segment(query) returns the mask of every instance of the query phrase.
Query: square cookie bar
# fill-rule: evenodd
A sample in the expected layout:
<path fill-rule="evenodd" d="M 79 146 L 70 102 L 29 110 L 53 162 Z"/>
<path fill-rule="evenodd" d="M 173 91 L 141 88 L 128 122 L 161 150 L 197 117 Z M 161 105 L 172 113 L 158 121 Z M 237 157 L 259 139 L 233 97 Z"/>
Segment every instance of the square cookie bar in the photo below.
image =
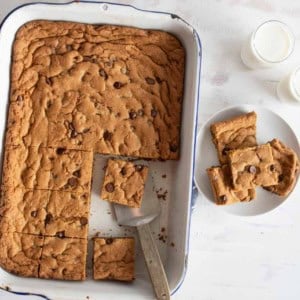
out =
<path fill-rule="evenodd" d="M 16 147 L 7 147 L 5 153 L 3 168 L 2 184 L 5 186 L 16 187 L 20 186 L 30 189 L 61 190 L 79 192 L 89 192 L 91 184 L 93 157 L 93 153 L 84 151 L 68 150 L 64 148 L 22 147 L 18 146 Z"/>
<path fill-rule="evenodd" d="M 19 187 L 14 188 L 10 187 L 2 186 L 1 197 L 3 204 L 0 210 L 0 218 L 1 216 L 0 226 L 4 232 L 14 232 L 32 234 L 39 235 L 45 233 L 46 206 L 49 198 L 49 192 L 45 190 L 26 190 L 25 188 Z"/>
<path fill-rule="evenodd" d="M 211 133 L 213 142 L 217 150 L 218 157 L 221 164 L 228 163 L 228 155 L 227 155 L 230 150 L 255 146 L 257 145 L 256 140 L 256 120 L 257 116 L 255 112 L 251 112 L 227 120 L 215 123 L 210 126 Z"/>
<path fill-rule="evenodd" d="M 234 188 L 242 190 L 243 189 L 255 188 L 255 186 L 267 186 L 276 185 L 278 182 L 278 178 L 279 174 L 275 167 L 274 162 L 271 146 L 269 144 L 266 144 L 255 147 L 252 147 L 243 149 L 231 150 L 229 153 L 229 158 Z"/>
<path fill-rule="evenodd" d="M 270 143 L 274 160 L 274 166 L 275 170 L 279 173 L 278 181 L 277 185 L 270 186 L 265 188 L 270 191 L 281 196 L 285 196 L 289 194 L 292 190 L 296 182 L 299 170 L 299 160 L 297 154 L 290 148 L 285 145 L 278 139 L 273 139 Z"/>
<path fill-rule="evenodd" d="M 86 266 L 87 244 L 87 239 L 58 238 L 60 237 L 45 237 L 40 264 L 39 277 L 49 279 L 72 280 L 84 280 L 86 277 Z"/>
<path fill-rule="evenodd" d="M 46 215 L 44 223 L 45 223 L 45 235 L 62 237 L 81 238 L 87 238 L 88 232 L 89 209 L 90 205 L 90 194 L 86 193 L 77 193 L 57 191 L 49 191 L 49 199 L 46 208 L 47 215 Z"/>
<path fill-rule="evenodd" d="M 134 280 L 134 253 L 135 245 L 134 238 L 94 238 L 93 271 L 93 275 L 95 280 L 102 280 L 106 279 L 115 280 L 126 281 L 130 281 Z"/>
<path fill-rule="evenodd" d="M 137 164 L 133 162 L 126 161 L 118 159 L 109 159 L 108 162 L 105 173 L 104 181 L 102 187 L 101 194 L 101 198 L 108 201 L 132 207 L 141 207 L 142 198 L 144 193 L 144 188 L 148 172 L 148 167 L 143 165 Z"/>
<path fill-rule="evenodd" d="M 8 272 L 18 275 L 26 277 L 38 277 L 39 261 L 41 256 L 44 237 L 32 235 L 16 233 L 6 232 L 2 232 L 0 236 L 0 266 Z"/>
<path fill-rule="evenodd" d="M 215 199 L 215 203 L 219 205 L 225 205 L 232 204 L 237 202 L 250 201 L 255 198 L 255 189 L 251 188 L 238 190 L 233 188 L 232 183 L 230 171 L 230 168 L 227 164 L 222 166 L 207 168 L 207 172 Z"/>

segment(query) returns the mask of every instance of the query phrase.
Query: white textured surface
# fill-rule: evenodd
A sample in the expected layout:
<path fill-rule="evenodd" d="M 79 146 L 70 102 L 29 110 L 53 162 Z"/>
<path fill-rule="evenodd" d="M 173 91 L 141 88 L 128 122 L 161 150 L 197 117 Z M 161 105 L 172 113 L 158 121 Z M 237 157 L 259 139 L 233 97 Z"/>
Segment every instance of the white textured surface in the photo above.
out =
<path fill-rule="evenodd" d="M 299 140 L 300 134 L 300 108 L 281 104 L 277 99 L 275 91 L 277 81 L 300 62 L 300 2 L 293 0 L 222 0 L 166 1 L 151 0 L 147 1 L 121 1 L 146 9 L 169 11 L 179 15 L 195 27 L 201 38 L 203 49 L 201 96 L 199 115 L 199 125 L 203 124 L 216 111 L 235 104 L 257 104 L 264 105 L 276 111 L 291 125 Z M 226 214 L 205 200 L 199 198 L 192 219 L 189 265 L 188 272 L 184 283 L 172 299 L 203 300 L 245 300 L 252 299 L 267 300 L 300 299 L 300 287 L 299 283 L 300 273 L 300 185 L 286 204 L 269 214 L 257 217 L 241 218 Z M 244 67 L 239 59 L 241 45 L 246 36 L 261 23 L 269 19 L 278 19 L 287 23 L 295 33 L 296 39 L 295 51 L 285 64 L 274 69 L 251 71 Z M 0 17 L 4 17 L 11 8 L 26 1 L 9 0 L 5 3 L 1 1 Z M 0 299 L 8 299 L 4 295 L 0 293 Z"/>

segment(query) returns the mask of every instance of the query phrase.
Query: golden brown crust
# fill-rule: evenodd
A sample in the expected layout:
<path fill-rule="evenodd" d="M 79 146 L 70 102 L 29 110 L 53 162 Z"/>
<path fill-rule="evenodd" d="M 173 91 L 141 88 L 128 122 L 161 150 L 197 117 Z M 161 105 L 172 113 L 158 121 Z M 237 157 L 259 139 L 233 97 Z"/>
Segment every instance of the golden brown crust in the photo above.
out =
<path fill-rule="evenodd" d="M 84 151 L 69 150 L 62 148 L 54 148 L 32 147 L 17 146 L 6 148 L 3 165 L 2 185 L 9 187 L 24 187 L 28 189 L 60 190 L 78 192 L 89 192 L 91 185 L 92 168 L 93 160 L 93 153 Z"/>
<path fill-rule="evenodd" d="M 86 266 L 87 244 L 87 239 L 73 239 L 67 238 L 49 237 L 45 237 L 40 264 L 39 277 L 48 279 L 73 280 L 84 280 L 86 277 Z"/>
<path fill-rule="evenodd" d="M 0 205 L 1 233 L 20 232 L 15 235 L 27 233 L 46 236 L 40 268 L 40 278 L 83 280 L 85 275 L 86 245 L 93 153 L 122 155 L 155 159 L 179 159 L 181 110 L 182 104 L 185 53 L 181 43 L 173 36 L 164 32 L 116 26 L 96 26 L 71 22 L 33 21 L 21 27 L 17 33 L 13 48 L 11 75 L 10 103 L 8 117 L 2 179 L 3 191 Z M 124 198 L 130 206 L 139 206 L 143 192 L 143 186 L 147 171 L 146 166 L 137 180 L 127 180 L 141 185 L 135 195 L 128 195 L 130 188 L 122 188 L 127 194 Z M 10 249 L 3 248 L 0 262 L 8 270 L 15 268 L 17 273 L 37 277 L 38 258 L 27 271 L 21 266 L 6 263 L 5 251 Z M 23 245 L 19 240 L 20 250 L 21 254 Z"/>
<path fill-rule="evenodd" d="M 134 280 L 134 253 L 135 243 L 133 238 L 94 238 L 93 271 L 93 275 L 95 280 L 102 280 L 106 279 L 111 280 L 130 281 Z"/>
<path fill-rule="evenodd" d="M 220 163 L 223 164 L 228 162 L 228 155 L 227 155 L 230 150 L 249 147 L 256 146 L 256 120 L 257 116 L 255 112 L 252 112 L 242 115 L 223 121 L 217 122 L 211 125 L 210 128 L 213 141 L 217 150 L 218 155 Z"/>
<path fill-rule="evenodd" d="M 11 100 L 9 129 L 6 138 L 6 144 L 33 146 L 64 147 L 71 149 L 92 150 L 104 154 L 111 154 L 158 159 L 179 159 L 179 143 L 185 55 L 183 47 L 175 37 L 165 32 L 116 26 L 95 26 L 69 22 L 33 21 L 21 27 L 17 34 L 14 45 L 11 81 Z M 26 113 L 26 117 L 19 113 L 19 107 Z M 31 115 L 29 125 L 26 119 Z"/>
<path fill-rule="evenodd" d="M 0 266 L 7 271 L 14 274 L 26 277 L 38 277 L 39 261 L 41 256 L 44 237 L 25 234 L 14 233 L 8 232 L 2 232 L 0 235 Z"/>
<path fill-rule="evenodd" d="M 109 159 L 108 162 L 101 191 L 101 198 L 105 200 L 132 207 L 141 207 L 142 198 L 144 193 L 144 188 L 148 173 L 148 167 L 144 165 L 137 164 L 133 162 L 126 161 L 118 159 Z"/>

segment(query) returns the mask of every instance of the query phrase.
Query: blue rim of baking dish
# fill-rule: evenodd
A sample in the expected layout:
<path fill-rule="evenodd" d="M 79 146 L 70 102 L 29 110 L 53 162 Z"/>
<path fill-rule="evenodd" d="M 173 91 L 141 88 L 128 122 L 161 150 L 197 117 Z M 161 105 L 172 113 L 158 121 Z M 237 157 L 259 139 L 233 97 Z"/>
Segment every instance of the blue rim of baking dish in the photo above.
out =
<path fill-rule="evenodd" d="M 89 1 L 91 0 L 83 1 L 73 0 L 65 3 L 43 2 L 44 1 L 27 3 L 17 6 L 13 9 L 5 16 L 0 24 L 0 32 L 1 34 L 1 29 L 7 18 L 17 10 L 25 6 L 42 4 L 49 5 L 66 5 L 74 3 L 91 3 L 104 4 L 118 6 L 123 6 L 132 8 L 138 11 L 158 14 L 169 15 L 173 19 L 177 19 L 181 21 L 191 28 L 198 47 L 198 64 L 197 68 L 198 74 L 197 91 L 195 124 L 194 131 L 193 152 L 192 173 L 191 188 L 190 209 L 188 217 L 188 231 L 186 243 L 185 264 L 184 271 L 176 287 L 173 289 L 172 294 L 173 295 L 177 292 L 183 283 L 186 275 L 188 264 L 188 259 L 190 239 L 191 218 L 191 214 L 195 208 L 196 202 L 198 195 L 198 191 L 195 184 L 194 180 L 195 162 L 196 148 L 197 134 L 198 112 L 200 96 L 200 81 L 201 73 L 202 51 L 202 46 L 200 37 L 195 28 L 182 18 L 175 14 L 168 12 L 158 11 L 143 9 L 134 6 L 129 4 L 116 3 L 104 1 Z M 35 296 L 43 299 L 52 300 L 45 295 L 27 292 L 20 292 L 11 290 L 7 287 L 1 287 L 0 285 L 0 289 L 7 292 L 21 296 Z"/>

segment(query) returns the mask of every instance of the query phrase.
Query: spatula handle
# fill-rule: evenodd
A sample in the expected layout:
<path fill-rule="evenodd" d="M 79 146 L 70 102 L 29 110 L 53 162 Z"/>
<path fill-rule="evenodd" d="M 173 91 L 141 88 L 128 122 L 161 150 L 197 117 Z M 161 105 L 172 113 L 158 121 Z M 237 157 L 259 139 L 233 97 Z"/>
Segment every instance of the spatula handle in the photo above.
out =
<path fill-rule="evenodd" d="M 148 224 L 144 224 L 137 227 L 138 233 L 147 266 L 149 274 L 151 278 L 153 286 L 156 296 L 158 300 L 170 300 L 170 294 L 169 287 L 163 264 L 162 264 L 158 250 L 154 241 Z"/>

